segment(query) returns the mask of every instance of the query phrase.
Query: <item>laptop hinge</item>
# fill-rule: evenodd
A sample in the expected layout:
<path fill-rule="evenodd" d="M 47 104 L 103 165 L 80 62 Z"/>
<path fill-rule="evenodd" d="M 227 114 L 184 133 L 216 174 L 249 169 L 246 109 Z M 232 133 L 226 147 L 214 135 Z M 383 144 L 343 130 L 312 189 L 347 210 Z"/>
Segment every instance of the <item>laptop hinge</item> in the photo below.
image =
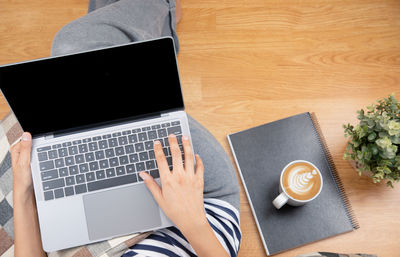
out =
<path fill-rule="evenodd" d="M 54 138 L 54 134 L 49 134 L 44 136 L 45 138 L 45 140 L 53 139 Z"/>
<path fill-rule="evenodd" d="M 134 121 L 139 121 L 146 120 L 150 118 L 162 117 L 160 113 L 157 114 L 145 115 L 138 117 L 132 118 L 132 117 L 124 119 L 110 121 L 102 123 L 99 123 L 91 125 L 86 126 L 78 127 L 71 129 L 55 132 L 51 135 L 49 133 L 49 136 L 57 137 L 74 134 L 78 132 L 81 132 L 90 131 L 94 129 L 100 129 L 112 126 L 115 126 L 133 122 Z"/>
<path fill-rule="evenodd" d="M 163 113 L 162 112 L 160 116 L 163 117 L 171 116 L 176 115 L 174 114 L 184 111 L 182 110 L 174 110 L 176 111 L 171 111 Z"/>
<path fill-rule="evenodd" d="M 102 128 L 110 126 L 112 126 L 129 122 L 132 122 L 132 119 L 125 119 L 127 120 L 122 120 L 118 122 L 116 121 L 115 121 L 111 123 L 97 124 L 99 126 L 90 126 L 86 127 L 76 128 L 72 130 L 62 131 L 54 133 L 44 135 L 45 140 L 53 139 L 53 138 L 66 135 L 72 134 L 77 132 L 78 130 L 79 132 L 91 130 L 95 128 Z M 163 113 L 155 114 L 147 116 L 147 115 L 140 118 L 136 118 L 135 121 L 137 121 L 144 120 L 149 118 L 164 117 L 170 116 L 172 112 L 166 112 L 168 113 Z"/>

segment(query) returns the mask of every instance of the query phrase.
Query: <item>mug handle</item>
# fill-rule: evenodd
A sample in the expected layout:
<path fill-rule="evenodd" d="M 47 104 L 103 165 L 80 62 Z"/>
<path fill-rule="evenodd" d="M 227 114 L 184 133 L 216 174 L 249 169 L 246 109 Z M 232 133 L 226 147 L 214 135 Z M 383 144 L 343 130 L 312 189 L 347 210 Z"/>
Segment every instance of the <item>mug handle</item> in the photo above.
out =
<path fill-rule="evenodd" d="M 279 195 L 274 199 L 272 203 L 273 203 L 274 206 L 278 209 L 279 209 L 288 202 L 289 199 L 284 192 L 281 192 L 280 195 Z"/>

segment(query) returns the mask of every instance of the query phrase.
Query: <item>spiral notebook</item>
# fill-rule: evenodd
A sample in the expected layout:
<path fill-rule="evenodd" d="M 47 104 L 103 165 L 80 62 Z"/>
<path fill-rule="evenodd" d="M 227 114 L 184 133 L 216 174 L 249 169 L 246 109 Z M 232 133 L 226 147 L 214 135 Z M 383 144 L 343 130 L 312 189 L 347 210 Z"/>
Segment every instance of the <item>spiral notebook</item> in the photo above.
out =
<path fill-rule="evenodd" d="M 258 228 L 261 237 L 267 254 L 271 255 L 309 243 L 357 229 L 359 226 L 343 187 L 319 126 L 315 115 L 310 113 L 304 113 L 228 135 L 228 139 Z M 320 195 L 313 201 L 297 208 L 285 204 L 279 211 L 272 205 L 272 201 L 279 193 L 279 184 L 280 174 L 285 165 L 294 160 L 306 160 L 315 164 L 320 170 L 324 180 L 324 185 Z"/>

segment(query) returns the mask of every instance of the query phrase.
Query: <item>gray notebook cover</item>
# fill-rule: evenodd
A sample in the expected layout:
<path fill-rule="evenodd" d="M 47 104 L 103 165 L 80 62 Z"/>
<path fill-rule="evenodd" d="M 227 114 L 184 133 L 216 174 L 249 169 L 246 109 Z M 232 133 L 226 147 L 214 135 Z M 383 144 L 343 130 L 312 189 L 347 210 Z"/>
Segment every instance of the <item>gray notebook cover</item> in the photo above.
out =
<path fill-rule="evenodd" d="M 304 113 L 228 135 L 228 139 L 258 227 L 266 252 L 270 255 L 308 243 L 353 230 L 359 227 L 341 183 L 328 149 L 314 114 Z M 321 171 L 324 181 L 323 189 L 317 199 L 303 206 L 297 207 L 285 205 L 279 211 L 272 205 L 272 201 L 279 193 L 279 184 L 280 174 L 285 165 L 294 160 L 306 160 L 315 164 Z"/>

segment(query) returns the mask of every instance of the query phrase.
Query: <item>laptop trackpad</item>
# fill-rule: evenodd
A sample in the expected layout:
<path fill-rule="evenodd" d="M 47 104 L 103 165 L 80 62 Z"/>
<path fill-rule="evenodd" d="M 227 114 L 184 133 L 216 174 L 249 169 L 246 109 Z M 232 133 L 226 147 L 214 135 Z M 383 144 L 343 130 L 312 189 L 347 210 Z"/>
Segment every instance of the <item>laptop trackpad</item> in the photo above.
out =
<path fill-rule="evenodd" d="M 89 240 L 95 240 L 136 232 L 141 232 L 161 226 L 160 210 L 152 195 L 144 184 L 135 185 L 91 194 L 83 196 L 83 200 L 88 228 Z"/>

